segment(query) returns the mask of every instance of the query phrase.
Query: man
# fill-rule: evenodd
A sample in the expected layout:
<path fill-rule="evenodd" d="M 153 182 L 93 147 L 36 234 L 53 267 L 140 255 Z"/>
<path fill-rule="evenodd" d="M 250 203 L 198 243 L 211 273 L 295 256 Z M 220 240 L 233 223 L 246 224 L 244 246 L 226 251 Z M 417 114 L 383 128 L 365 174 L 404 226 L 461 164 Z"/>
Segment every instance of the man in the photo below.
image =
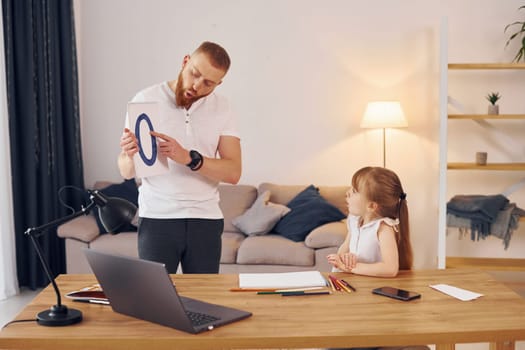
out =
<path fill-rule="evenodd" d="M 204 42 L 190 55 L 184 56 L 181 70 L 176 80 L 165 82 L 142 90 L 133 98 L 133 102 L 157 101 L 159 106 L 160 129 L 150 133 L 158 140 L 158 154 L 167 156 L 169 169 L 167 174 L 142 178 L 142 183 L 139 192 L 139 211 L 138 244 L 140 258 L 165 263 L 169 273 L 175 273 L 180 262 L 183 273 L 218 273 L 221 251 L 221 236 L 224 224 L 223 215 L 219 207 L 218 183 L 222 182 L 237 184 L 241 175 L 241 153 L 240 140 L 235 118 L 226 99 L 213 92 L 220 83 L 230 67 L 230 58 L 222 47 L 214 43 Z M 122 176 L 127 179 L 135 177 L 133 155 L 139 151 L 137 137 L 126 127 L 120 140 L 121 152 L 117 161 Z"/>

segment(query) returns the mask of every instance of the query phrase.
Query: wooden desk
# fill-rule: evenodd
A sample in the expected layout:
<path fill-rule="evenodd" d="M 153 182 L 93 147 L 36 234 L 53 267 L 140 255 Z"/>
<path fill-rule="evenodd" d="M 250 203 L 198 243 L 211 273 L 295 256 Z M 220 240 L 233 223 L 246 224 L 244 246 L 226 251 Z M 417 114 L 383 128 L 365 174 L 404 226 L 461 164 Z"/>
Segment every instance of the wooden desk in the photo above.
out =
<path fill-rule="evenodd" d="M 238 275 L 173 275 L 173 280 L 182 295 L 252 311 L 253 317 L 198 335 L 188 334 L 177 330 L 114 313 L 109 306 L 72 302 L 66 299 L 66 305 L 82 310 L 84 319 L 80 324 L 63 327 L 44 327 L 32 322 L 11 324 L 0 332 L 0 349 L 221 349 L 359 347 L 436 344 L 439 350 L 451 350 L 456 343 L 489 342 L 494 344 L 493 350 L 513 349 L 515 340 L 525 340 L 525 299 L 483 272 L 471 270 L 452 269 L 401 273 L 397 279 L 386 279 L 358 276 L 345 276 L 358 291 L 350 294 L 339 292 L 329 295 L 286 297 L 275 295 L 257 295 L 251 292 L 232 292 L 228 290 L 238 285 Z M 55 303 L 54 291 L 47 286 L 15 319 L 29 319 Z M 371 289 L 387 285 L 422 293 L 422 299 L 408 302 L 399 301 L 371 294 Z M 427 285 L 444 283 L 485 294 L 475 301 L 463 302 L 432 289 Z M 62 294 L 95 283 L 93 275 L 61 275 L 57 280 Z"/>

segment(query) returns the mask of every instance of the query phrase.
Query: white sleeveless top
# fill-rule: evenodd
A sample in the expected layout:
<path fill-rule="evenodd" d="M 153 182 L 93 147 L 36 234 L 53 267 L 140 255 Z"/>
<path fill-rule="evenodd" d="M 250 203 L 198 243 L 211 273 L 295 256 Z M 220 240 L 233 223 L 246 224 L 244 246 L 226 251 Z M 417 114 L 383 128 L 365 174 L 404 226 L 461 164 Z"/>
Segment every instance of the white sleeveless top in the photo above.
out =
<path fill-rule="evenodd" d="M 359 216 L 348 215 L 347 226 L 351 236 L 349 246 L 349 251 L 357 256 L 357 262 L 366 263 L 373 263 L 380 262 L 382 259 L 377 232 L 382 221 L 383 222 L 392 227 L 397 233 L 398 229 L 399 220 L 394 220 L 390 218 L 380 218 L 372 221 L 360 227 L 359 226 Z"/>

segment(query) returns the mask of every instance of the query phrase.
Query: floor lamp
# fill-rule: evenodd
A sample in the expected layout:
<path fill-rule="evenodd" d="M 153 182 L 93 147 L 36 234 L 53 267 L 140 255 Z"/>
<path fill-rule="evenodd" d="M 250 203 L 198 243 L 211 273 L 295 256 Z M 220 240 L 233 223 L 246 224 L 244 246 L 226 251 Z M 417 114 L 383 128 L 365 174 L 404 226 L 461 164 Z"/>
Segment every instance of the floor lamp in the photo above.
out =
<path fill-rule="evenodd" d="M 383 167 L 386 167 L 386 151 L 385 128 L 394 128 L 407 127 L 408 124 L 402 109 L 400 102 L 394 101 L 377 101 L 368 103 L 368 104 L 361 122 L 361 128 L 382 128 L 383 132 Z"/>

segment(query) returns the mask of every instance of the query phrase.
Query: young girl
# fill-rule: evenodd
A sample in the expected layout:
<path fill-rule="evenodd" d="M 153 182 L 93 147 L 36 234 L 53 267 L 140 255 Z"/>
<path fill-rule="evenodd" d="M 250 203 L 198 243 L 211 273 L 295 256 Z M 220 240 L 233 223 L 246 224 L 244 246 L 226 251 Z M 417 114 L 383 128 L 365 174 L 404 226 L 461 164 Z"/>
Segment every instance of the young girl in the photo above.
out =
<path fill-rule="evenodd" d="M 364 167 L 356 172 L 352 179 L 352 185 L 347 194 L 346 200 L 349 211 L 348 222 L 348 235 L 336 254 L 328 254 L 328 262 L 333 266 L 335 271 L 340 271 L 363 275 L 386 277 L 395 277 L 399 270 L 411 269 L 412 263 L 412 252 L 409 235 L 408 211 L 405 193 L 398 177 L 393 171 L 380 167 Z"/>

